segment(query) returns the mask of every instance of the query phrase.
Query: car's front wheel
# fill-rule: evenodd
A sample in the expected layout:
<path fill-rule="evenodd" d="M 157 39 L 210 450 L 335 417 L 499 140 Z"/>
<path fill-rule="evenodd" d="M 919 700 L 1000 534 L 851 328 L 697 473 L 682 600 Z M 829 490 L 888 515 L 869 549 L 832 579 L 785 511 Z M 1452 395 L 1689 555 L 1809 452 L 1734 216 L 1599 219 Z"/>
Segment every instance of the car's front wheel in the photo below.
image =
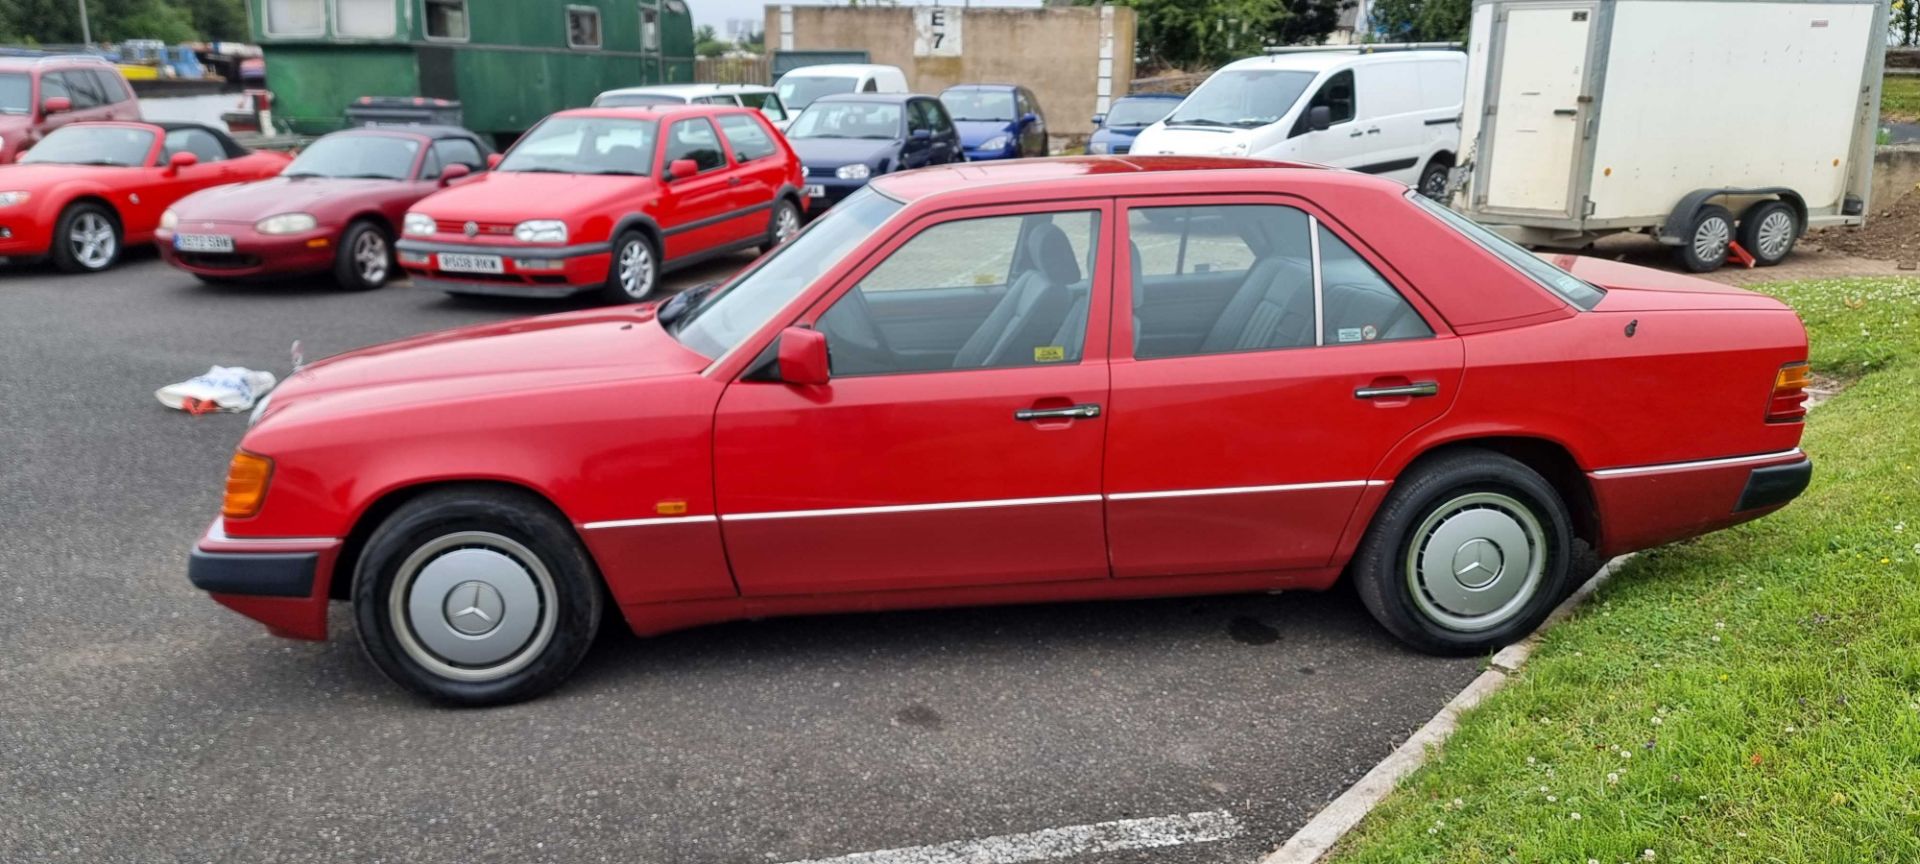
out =
<path fill-rule="evenodd" d="M 613 253 L 608 276 L 601 292 L 603 299 L 611 303 L 632 303 L 644 301 L 655 291 L 659 276 L 660 262 L 655 248 L 644 233 L 629 230 L 616 238 L 612 248 Z"/>
<path fill-rule="evenodd" d="M 80 202 L 68 206 L 61 214 L 56 224 L 52 250 L 53 261 L 60 270 L 71 273 L 104 271 L 117 261 L 121 251 L 121 228 L 116 215 L 100 203 Z"/>
<path fill-rule="evenodd" d="M 1480 653 L 1518 641 L 1542 622 L 1564 594 L 1572 550 L 1570 522 L 1566 509 L 1552 485 L 1527 466 L 1507 456 L 1482 450 L 1462 450 L 1427 461 L 1398 481 L 1377 514 L 1354 558 L 1352 573 L 1361 598 L 1374 617 L 1393 634 L 1424 652 L 1454 655 Z"/>
<path fill-rule="evenodd" d="M 393 681 L 416 693 L 448 703 L 471 706 L 511 703 L 541 695 L 566 680 L 591 645 L 602 616 L 602 590 L 595 567 L 565 520 L 543 501 L 529 494 L 493 488 L 469 487 L 432 491 L 401 506 L 374 531 L 360 558 L 351 590 L 360 642 L 376 666 Z"/>
<path fill-rule="evenodd" d="M 352 291 L 364 291 L 383 287 L 392 276 L 395 265 L 392 246 L 385 230 L 372 222 L 363 220 L 350 224 L 340 237 L 334 269 L 335 282 L 340 288 Z"/>

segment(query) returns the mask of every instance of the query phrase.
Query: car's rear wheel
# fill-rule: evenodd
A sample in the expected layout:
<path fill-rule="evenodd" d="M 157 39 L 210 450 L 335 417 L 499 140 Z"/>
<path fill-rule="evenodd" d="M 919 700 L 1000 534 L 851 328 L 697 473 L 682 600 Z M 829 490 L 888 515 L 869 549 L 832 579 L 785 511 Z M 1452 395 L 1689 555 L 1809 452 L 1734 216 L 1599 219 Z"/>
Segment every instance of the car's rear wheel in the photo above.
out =
<path fill-rule="evenodd" d="M 1430 160 L 1422 172 L 1418 182 L 1418 191 L 1427 198 L 1438 201 L 1444 201 L 1446 194 L 1450 169 L 1448 165 L 1436 159 Z"/>
<path fill-rule="evenodd" d="M 1515 642 L 1540 624 L 1564 595 L 1572 551 L 1570 519 L 1556 491 L 1541 476 L 1513 458 L 1481 450 L 1462 450 L 1427 461 L 1397 482 L 1373 521 L 1353 561 L 1352 572 L 1364 604 L 1386 629 L 1423 652 L 1454 655 L 1480 653 Z"/>
<path fill-rule="evenodd" d="M 104 271 L 116 263 L 121 251 L 121 229 L 115 214 L 99 203 L 79 202 L 70 205 L 62 212 L 56 224 L 52 248 L 52 258 L 60 270 L 71 273 Z"/>
<path fill-rule="evenodd" d="M 1740 245 L 1754 257 L 1757 266 L 1774 266 L 1790 255 L 1800 233 L 1799 219 L 1793 207 L 1785 202 L 1777 200 L 1769 200 L 1754 204 L 1743 213 L 1739 225 L 1738 236 Z"/>
<path fill-rule="evenodd" d="M 565 520 L 535 496 L 506 490 L 472 487 L 432 491 L 400 507 L 371 535 L 358 564 L 352 589 L 358 634 L 365 652 L 385 675 L 411 691 L 440 701 L 471 706 L 511 703 L 541 695 L 566 680 L 590 647 L 602 616 L 602 591 L 596 569 Z"/>
<path fill-rule="evenodd" d="M 631 230 L 621 234 L 614 242 L 612 259 L 607 280 L 601 292 L 603 299 L 611 303 L 635 303 L 647 299 L 657 288 L 660 264 L 657 251 L 645 234 Z"/>
<path fill-rule="evenodd" d="M 357 291 L 377 289 L 384 286 L 391 278 L 395 265 L 392 245 L 384 229 L 370 221 L 362 220 L 351 223 L 341 235 L 337 249 L 334 270 L 335 281 L 343 290 Z"/>
<path fill-rule="evenodd" d="M 1681 244 L 1675 250 L 1677 261 L 1690 272 L 1709 272 L 1722 266 L 1728 257 L 1729 245 L 1733 238 L 1734 224 L 1732 214 L 1726 208 L 1716 205 L 1706 205 L 1698 209 L 1689 224 L 1689 230 L 1683 235 Z"/>
<path fill-rule="evenodd" d="M 770 220 L 767 241 L 759 248 L 762 254 L 769 252 L 798 234 L 801 228 L 801 219 L 799 209 L 790 199 L 782 198 L 775 203 Z"/>

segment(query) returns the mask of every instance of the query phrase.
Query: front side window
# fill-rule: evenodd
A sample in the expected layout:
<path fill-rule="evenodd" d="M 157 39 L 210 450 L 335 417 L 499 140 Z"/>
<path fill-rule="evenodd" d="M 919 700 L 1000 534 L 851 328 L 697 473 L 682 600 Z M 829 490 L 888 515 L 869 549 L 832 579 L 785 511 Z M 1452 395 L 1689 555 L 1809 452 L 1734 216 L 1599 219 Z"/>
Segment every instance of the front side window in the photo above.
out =
<path fill-rule="evenodd" d="M 1219 71 L 1193 92 L 1167 119 L 1168 125 L 1206 126 L 1252 128 L 1276 122 L 1289 111 L 1314 78 L 1314 73 L 1294 70 L 1272 70 L 1245 69 Z"/>
<path fill-rule="evenodd" d="M 1605 297 L 1605 290 L 1582 280 L 1536 256 L 1521 246 L 1440 204 L 1411 190 L 1407 197 L 1446 225 L 1488 251 L 1494 254 L 1538 284 L 1580 309 L 1591 310 Z"/>
<path fill-rule="evenodd" d="M 670 128 L 665 159 L 665 165 L 680 160 L 693 160 L 701 173 L 721 168 L 726 165 L 726 159 L 711 123 L 705 117 L 676 121 Z"/>
<path fill-rule="evenodd" d="M 403 180 L 408 178 L 420 148 L 420 141 L 411 137 L 374 134 L 337 134 L 323 137 L 304 149 L 297 158 L 282 171 L 282 176 L 299 177 L 359 178 Z"/>
<path fill-rule="evenodd" d="M 1009 91 L 982 89 L 953 89 L 942 94 L 941 99 L 955 119 L 962 121 L 994 121 L 1005 122 L 1014 120 L 1016 107 L 1013 94 Z"/>
<path fill-rule="evenodd" d="M 777 145 L 762 124 L 750 116 L 729 115 L 719 118 L 720 126 L 737 160 L 744 162 L 771 156 L 778 152 Z"/>
<path fill-rule="evenodd" d="M 892 140 L 901 137 L 902 105 L 894 103 L 850 101 L 837 101 L 815 104 L 801 114 L 787 131 L 788 138 L 834 138 Z"/>
<path fill-rule="evenodd" d="M 598 49 L 602 46 L 599 10 L 591 7 L 568 6 L 566 10 L 568 31 L 568 45 L 573 48 Z"/>
<path fill-rule="evenodd" d="M 655 123 L 650 120 L 592 117 L 554 117 L 545 120 L 524 136 L 503 159 L 497 170 L 513 172 L 615 175 L 649 175 L 655 140 Z"/>
<path fill-rule="evenodd" d="M 101 89 L 98 80 L 91 74 L 91 70 L 70 70 L 59 74 L 65 84 L 72 102 L 71 107 L 76 110 L 97 107 L 107 103 L 106 95 Z"/>
<path fill-rule="evenodd" d="M 176 129 L 168 132 L 165 139 L 163 158 L 169 158 L 176 153 L 187 152 L 194 154 L 200 163 L 216 162 L 228 158 L 225 149 L 211 133 L 201 129 Z"/>
<path fill-rule="evenodd" d="M 56 163 L 117 166 L 144 166 L 156 135 L 146 128 L 87 124 L 64 126 L 49 134 L 18 160 L 22 163 Z"/>
<path fill-rule="evenodd" d="M 361 38 L 386 38 L 395 35 L 397 17 L 395 0 L 334 0 L 334 28 L 336 35 Z"/>
<path fill-rule="evenodd" d="M 425 32 L 427 39 L 464 41 L 470 39 L 467 0 L 423 0 Z"/>
<path fill-rule="evenodd" d="M 441 166 L 456 164 L 464 165 L 474 172 L 485 170 L 485 158 L 479 146 L 473 141 L 462 138 L 437 139 L 431 148 Z"/>
<path fill-rule="evenodd" d="M 325 10 L 323 0 L 265 0 L 265 33 L 270 36 L 319 36 L 325 33 Z"/>
<path fill-rule="evenodd" d="M 32 83 L 30 77 L 23 73 L 0 73 L 0 115 L 24 115 L 32 113 Z"/>
<path fill-rule="evenodd" d="M 1078 363 L 1083 354 L 1090 301 L 1090 278 L 1098 251 L 1099 214 L 1093 210 L 958 219 L 928 227 L 895 251 L 831 306 L 815 325 L 826 335 L 834 376 L 851 376 Z"/>
<path fill-rule="evenodd" d="M 1308 124 L 1310 112 L 1317 107 L 1329 108 L 1329 125 L 1338 125 L 1352 120 L 1356 114 L 1354 76 L 1352 70 L 1344 70 L 1330 77 L 1315 94 L 1297 121 L 1292 134 L 1297 135 L 1313 131 Z"/>
<path fill-rule="evenodd" d="M 783 102 L 790 110 L 798 112 L 808 107 L 814 101 L 824 96 L 854 92 L 858 83 L 857 79 L 849 77 L 832 77 L 798 76 L 790 74 L 782 77 L 776 86 L 777 93 Z"/>
<path fill-rule="evenodd" d="M 931 107 L 931 103 L 924 100 L 916 100 L 909 103 L 908 120 L 909 132 L 924 131 L 931 133 L 933 126 Z"/>

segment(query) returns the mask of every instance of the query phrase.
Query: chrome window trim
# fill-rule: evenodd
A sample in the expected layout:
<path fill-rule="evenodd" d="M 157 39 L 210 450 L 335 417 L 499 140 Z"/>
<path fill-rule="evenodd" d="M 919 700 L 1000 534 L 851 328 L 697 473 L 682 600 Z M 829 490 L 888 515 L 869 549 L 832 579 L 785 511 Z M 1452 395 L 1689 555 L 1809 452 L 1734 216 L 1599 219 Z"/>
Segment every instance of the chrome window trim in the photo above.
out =
<path fill-rule="evenodd" d="M 1320 223 L 1314 214 L 1307 212 L 1311 262 L 1315 326 L 1314 331 L 1315 347 L 1324 347 L 1324 323 L 1323 278 L 1321 265 L 1320 230 Z"/>
<path fill-rule="evenodd" d="M 1600 469 L 1588 473 L 1595 477 L 1613 477 L 1681 470 L 1693 470 L 1779 460 L 1805 456 L 1804 451 L 1796 447 L 1788 450 L 1769 453 L 1691 461 Z"/>

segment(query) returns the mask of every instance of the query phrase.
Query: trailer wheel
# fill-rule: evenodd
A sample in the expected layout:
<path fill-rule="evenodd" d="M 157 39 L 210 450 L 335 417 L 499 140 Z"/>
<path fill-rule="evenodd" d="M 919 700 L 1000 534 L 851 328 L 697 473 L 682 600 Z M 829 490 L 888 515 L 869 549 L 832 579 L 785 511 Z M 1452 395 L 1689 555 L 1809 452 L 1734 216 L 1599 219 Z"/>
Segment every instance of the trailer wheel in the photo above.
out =
<path fill-rule="evenodd" d="M 1800 233 L 1799 220 L 1793 207 L 1783 201 L 1767 200 L 1752 205 L 1742 214 L 1738 229 L 1738 239 L 1741 246 L 1754 256 L 1756 266 L 1772 266 L 1781 262 L 1792 250 Z"/>
<path fill-rule="evenodd" d="M 1734 222 L 1732 215 L 1726 208 L 1716 205 L 1704 205 L 1696 211 L 1690 223 L 1689 230 L 1683 235 L 1681 245 L 1674 250 L 1680 265 L 1689 271 L 1699 273 L 1712 271 L 1723 265 L 1728 255 L 1729 244 L 1733 238 Z"/>

